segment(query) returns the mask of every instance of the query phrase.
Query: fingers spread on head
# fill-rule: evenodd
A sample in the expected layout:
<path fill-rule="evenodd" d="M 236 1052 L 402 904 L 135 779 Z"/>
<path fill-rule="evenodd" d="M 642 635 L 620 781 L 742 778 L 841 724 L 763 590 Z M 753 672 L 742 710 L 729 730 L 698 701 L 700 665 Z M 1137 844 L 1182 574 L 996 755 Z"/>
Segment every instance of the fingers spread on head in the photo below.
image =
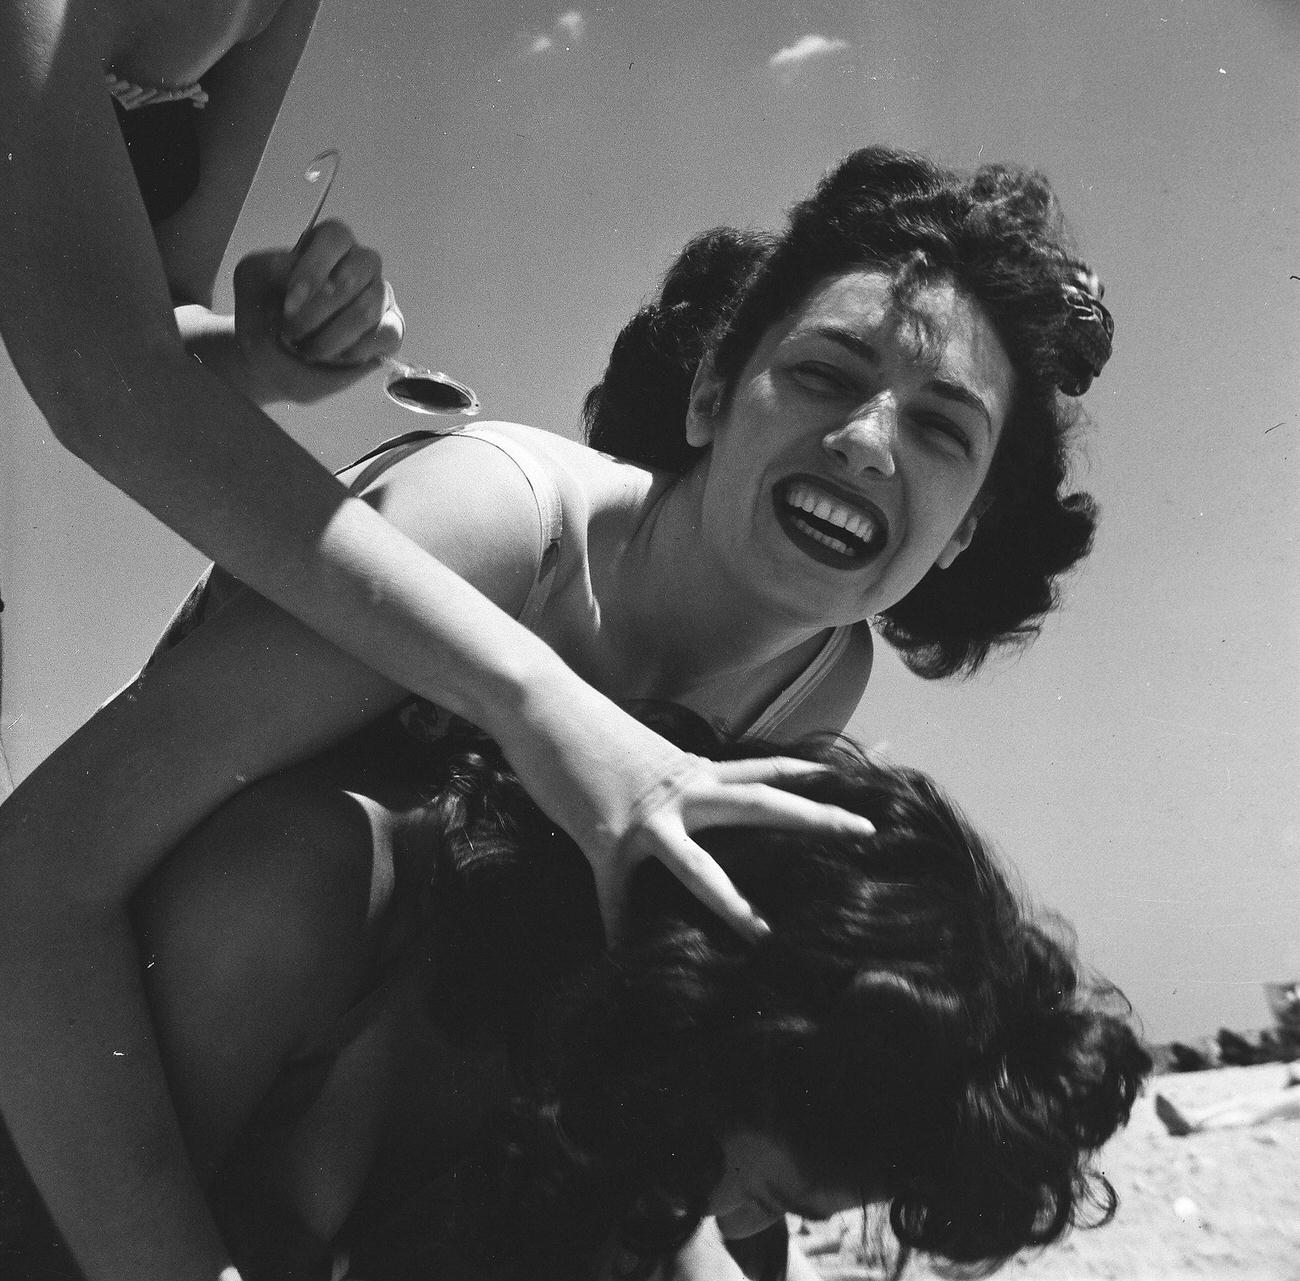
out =
<path fill-rule="evenodd" d="M 865 838 L 875 834 L 875 826 L 867 819 L 846 809 L 817 801 L 762 783 L 734 783 L 717 789 L 709 795 L 693 798 L 688 813 L 689 826 L 694 830 L 704 826 L 775 826 L 783 829 L 824 833 L 841 833 L 852 837 Z"/>
<path fill-rule="evenodd" d="M 718 762 L 718 777 L 727 782 L 778 782 L 783 779 L 805 779 L 825 773 L 829 767 L 823 763 L 793 757 L 773 756 Z"/>
<path fill-rule="evenodd" d="M 673 847 L 671 862 L 668 856 L 660 855 L 661 859 L 688 890 L 742 937 L 756 940 L 771 931 L 736 888 L 729 877 L 708 852 L 686 836 Z"/>
<path fill-rule="evenodd" d="M 669 807 L 649 815 L 620 845 L 622 868 L 615 878 L 624 889 L 634 867 L 648 857 L 654 857 L 696 897 L 742 937 L 757 940 L 771 931 L 734 886 L 727 874 L 707 851 L 690 837 L 680 811 Z"/>

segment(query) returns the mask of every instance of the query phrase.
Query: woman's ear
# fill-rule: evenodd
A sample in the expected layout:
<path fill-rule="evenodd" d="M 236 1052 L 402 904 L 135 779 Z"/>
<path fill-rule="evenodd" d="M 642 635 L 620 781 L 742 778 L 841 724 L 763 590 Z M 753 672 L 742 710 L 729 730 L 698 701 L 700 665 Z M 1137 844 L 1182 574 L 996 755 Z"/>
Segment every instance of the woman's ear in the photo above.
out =
<path fill-rule="evenodd" d="M 698 366 L 691 388 L 685 426 L 686 440 L 691 447 L 702 448 L 712 443 L 723 398 L 723 383 L 714 370 L 711 359 L 706 357 Z"/>
<path fill-rule="evenodd" d="M 941 551 L 935 562 L 937 567 L 945 570 L 951 567 L 958 557 L 969 545 L 976 531 L 980 518 L 987 510 L 993 501 L 991 497 L 980 497 L 974 504 L 952 537 Z"/>
<path fill-rule="evenodd" d="M 951 567 L 958 557 L 969 545 L 978 523 L 978 516 L 972 514 L 967 516 L 952 537 L 940 552 L 935 563 L 937 567 L 945 570 Z"/>

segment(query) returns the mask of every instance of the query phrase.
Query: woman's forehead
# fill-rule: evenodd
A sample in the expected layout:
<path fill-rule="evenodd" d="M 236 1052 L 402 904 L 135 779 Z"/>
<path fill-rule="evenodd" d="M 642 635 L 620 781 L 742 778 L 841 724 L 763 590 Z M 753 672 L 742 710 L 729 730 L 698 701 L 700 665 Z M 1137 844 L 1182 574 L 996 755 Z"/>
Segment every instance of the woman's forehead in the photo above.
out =
<path fill-rule="evenodd" d="M 862 268 L 832 276 L 814 285 L 800 305 L 768 334 L 774 346 L 823 336 L 862 353 L 868 360 L 900 356 L 912 364 L 983 388 L 1005 412 L 1010 403 L 1014 375 L 1005 348 L 978 301 L 945 276 L 917 283 L 899 298 L 894 274 L 878 268 Z"/>
<path fill-rule="evenodd" d="M 879 269 L 858 269 L 825 279 L 814 286 L 789 318 L 788 332 L 793 336 L 827 327 L 842 327 L 868 338 L 877 337 L 915 345 L 916 359 L 938 360 L 946 344 L 967 341 L 991 328 L 977 302 L 946 277 L 916 283 L 900 295 L 893 274 Z"/>

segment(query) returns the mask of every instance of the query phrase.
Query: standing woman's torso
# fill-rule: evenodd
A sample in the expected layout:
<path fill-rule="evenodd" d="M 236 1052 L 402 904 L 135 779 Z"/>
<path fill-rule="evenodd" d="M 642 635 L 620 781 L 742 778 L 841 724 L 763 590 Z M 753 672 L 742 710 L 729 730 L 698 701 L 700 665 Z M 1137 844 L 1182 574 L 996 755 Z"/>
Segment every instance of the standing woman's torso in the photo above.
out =
<path fill-rule="evenodd" d="M 146 87 L 188 85 L 199 81 L 232 48 L 261 34 L 282 6 L 285 0 L 117 0 L 101 19 L 106 23 L 104 50 L 105 70 Z"/>
<path fill-rule="evenodd" d="M 104 66 L 106 89 L 112 94 L 118 123 L 151 225 L 157 226 L 181 209 L 197 189 L 201 175 L 199 121 L 196 112 L 206 106 L 209 96 L 201 80 L 234 46 L 259 35 L 280 8 L 284 0 L 191 0 L 176 4 L 161 4 L 156 0 L 121 0 L 116 9 L 116 23 L 108 38 Z"/>

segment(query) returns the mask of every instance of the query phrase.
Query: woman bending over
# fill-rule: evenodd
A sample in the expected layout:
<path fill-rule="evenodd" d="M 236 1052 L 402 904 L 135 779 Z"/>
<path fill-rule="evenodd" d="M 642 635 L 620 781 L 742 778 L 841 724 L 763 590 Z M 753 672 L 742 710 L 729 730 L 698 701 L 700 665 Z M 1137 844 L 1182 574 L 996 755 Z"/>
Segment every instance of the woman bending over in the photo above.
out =
<path fill-rule="evenodd" d="M 712 1215 L 723 1238 L 749 1238 L 788 1212 L 819 1218 L 853 1206 L 882 1205 L 902 1247 L 984 1266 L 1114 1212 L 1114 1194 L 1089 1159 L 1125 1119 L 1148 1065 L 1113 990 L 1084 978 L 1068 947 L 1022 908 L 984 844 L 930 781 L 837 744 L 799 750 L 828 768 L 796 790 L 869 818 L 876 835 L 811 837 L 760 827 L 710 829 L 703 843 L 774 927 L 759 945 L 744 943 L 653 861 L 635 872 L 622 937 L 604 950 L 590 871 L 575 847 L 527 798 L 491 743 L 459 741 L 443 754 L 443 774 L 425 802 L 403 813 L 345 798 L 300 770 L 248 789 L 187 838 L 135 905 L 144 976 L 173 1090 L 212 1205 L 245 1281 L 350 1275 L 369 1280 L 648 1277 Z M 721 749 L 703 727 L 682 724 L 698 752 L 752 760 L 774 750 L 757 744 Z M 296 877 L 295 844 L 312 846 L 319 874 L 306 884 Z"/>

